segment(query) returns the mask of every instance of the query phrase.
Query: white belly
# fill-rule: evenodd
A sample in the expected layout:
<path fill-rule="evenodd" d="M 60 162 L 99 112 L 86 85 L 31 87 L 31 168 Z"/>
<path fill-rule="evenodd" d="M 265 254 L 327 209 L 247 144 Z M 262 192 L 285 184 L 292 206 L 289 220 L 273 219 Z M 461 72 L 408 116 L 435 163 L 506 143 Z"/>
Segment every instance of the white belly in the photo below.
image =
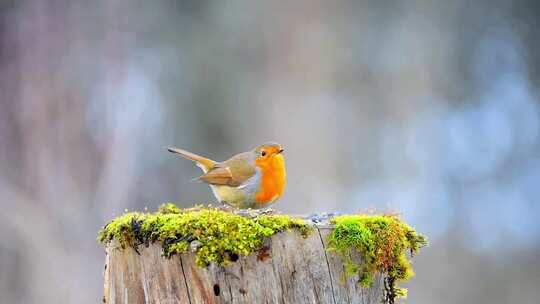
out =
<path fill-rule="evenodd" d="M 214 195 L 218 201 L 232 206 L 238 208 L 254 208 L 252 209 L 260 208 L 256 202 L 255 197 L 260 188 L 260 180 L 261 173 L 257 168 L 256 174 L 243 184 L 237 187 L 210 185 Z"/>
<path fill-rule="evenodd" d="M 252 205 L 255 201 L 255 195 L 248 193 L 243 189 L 239 189 L 234 187 L 224 186 L 220 186 L 210 185 L 215 196 L 218 201 L 238 208 L 249 208 L 248 205 Z"/>

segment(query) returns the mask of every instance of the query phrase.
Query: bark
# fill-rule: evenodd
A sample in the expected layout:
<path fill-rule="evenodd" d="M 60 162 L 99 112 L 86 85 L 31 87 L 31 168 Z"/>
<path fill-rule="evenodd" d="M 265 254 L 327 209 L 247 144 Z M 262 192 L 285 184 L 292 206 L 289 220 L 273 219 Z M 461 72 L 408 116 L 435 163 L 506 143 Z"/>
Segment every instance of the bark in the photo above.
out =
<path fill-rule="evenodd" d="M 161 256 L 161 246 L 158 242 L 147 247 L 139 246 L 138 253 L 132 248 L 121 249 L 114 243 L 108 244 L 105 268 L 104 303 L 180 303 L 184 304 L 213 303 L 289 303 L 293 304 L 310 303 L 360 303 L 364 304 L 379 303 L 382 296 L 382 280 L 378 276 L 372 287 L 364 289 L 358 285 L 358 276 L 345 278 L 342 261 L 338 255 L 326 251 L 327 237 L 331 231 L 332 227 L 319 227 L 305 239 L 295 232 L 280 233 L 268 239 L 263 248 L 257 253 L 247 257 L 242 257 L 237 261 L 227 266 L 211 265 L 205 268 L 198 267 L 195 263 L 195 256 L 191 253 L 174 256 L 168 259 Z"/>

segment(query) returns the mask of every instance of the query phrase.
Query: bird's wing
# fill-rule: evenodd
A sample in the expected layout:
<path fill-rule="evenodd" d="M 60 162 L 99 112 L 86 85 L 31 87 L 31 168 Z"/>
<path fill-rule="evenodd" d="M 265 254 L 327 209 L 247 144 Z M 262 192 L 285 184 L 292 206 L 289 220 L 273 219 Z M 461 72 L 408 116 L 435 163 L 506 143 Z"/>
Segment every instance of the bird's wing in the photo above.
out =
<path fill-rule="evenodd" d="M 241 157 L 237 157 L 235 156 L 229 160 L 215 165 L 212 169 L 198 179 L 200 180 L 213 185 L 225 185 L 233 187 L 237 187 L 243 184 L 256 174 L 256 170 L 253 166 L 249 164 L 249 161 Z"/>

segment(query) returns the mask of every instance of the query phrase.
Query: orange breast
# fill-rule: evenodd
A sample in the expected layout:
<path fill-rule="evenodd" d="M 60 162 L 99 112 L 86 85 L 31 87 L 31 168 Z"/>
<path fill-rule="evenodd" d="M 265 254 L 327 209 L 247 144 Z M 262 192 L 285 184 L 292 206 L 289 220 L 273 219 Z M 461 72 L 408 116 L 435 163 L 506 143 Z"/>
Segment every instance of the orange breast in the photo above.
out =
<path fill-rule="evenodd" d="M 256 162 L 257 166 L 261 169 L 262 176 L 261 177 L 261 186 L 259 192 L 256 193 L 255 199 L 257 203 L 271 203 L 280 197 L 284 191 L 286 183 L 286 177 L 285 162 L 282 154 L 276 154 L 271 158 L 263 162 Z"/>

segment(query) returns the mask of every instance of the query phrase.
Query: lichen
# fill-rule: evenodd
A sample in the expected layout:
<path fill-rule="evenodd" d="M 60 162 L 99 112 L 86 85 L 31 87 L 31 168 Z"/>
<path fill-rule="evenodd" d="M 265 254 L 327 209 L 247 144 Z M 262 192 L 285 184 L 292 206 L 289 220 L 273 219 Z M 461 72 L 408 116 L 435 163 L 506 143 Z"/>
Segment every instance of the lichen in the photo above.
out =
<path fill-rule="evenodd" d="M 260 215 L 254 218 L 240 216 L 234 213 L 208 207 L 199 206 L 187 209 L 181 209 L 169 203 L 161 206 L 158 212 L 152 213 L 130 212 L 119 217 L 110 222 L 99 232 L 98 239 L 101 243 L 107 243 L 115 239 L 122 248 L 131 247 L 137 250 L 138 246 L 155 242 L 161 242 L 163 250 L 163 255 L 167 257 L 187 252 L 192 244 L 196 244 L 196 264 L 203 267 L 213 262 L 221 265 L 225 265 L 237 259 L 239 255 L 247 256 L 261 249 L 265 238 L 269 237 L 279 232 L 296 229 L 305 237 L 312 227 L 304 220 L 283 215 Z"/>
<path fill-rule="evenodd" d="M 394 303 L 396 298 L 406 297 L 406 289 L 398 287 L 398 284 L 407 280 L 414 275 L 410 261 L 406 255 L 407 250 L 412 257 L 422 247 L 427 245 L 427 239 L 394 215 L 346 215 L 333 218 L 329 221 L 336 226 L 329 238 L 329 250 L 342 255 L 346 276 L 360 275 L 359 284 L 363 287 L 369 287 L 373 282 L 376 273 L 382 274 L 384 278 L 384 303 Z M 353 259 L 353 250 L 361 255 L 361 262 L 355 263 Z"/>

